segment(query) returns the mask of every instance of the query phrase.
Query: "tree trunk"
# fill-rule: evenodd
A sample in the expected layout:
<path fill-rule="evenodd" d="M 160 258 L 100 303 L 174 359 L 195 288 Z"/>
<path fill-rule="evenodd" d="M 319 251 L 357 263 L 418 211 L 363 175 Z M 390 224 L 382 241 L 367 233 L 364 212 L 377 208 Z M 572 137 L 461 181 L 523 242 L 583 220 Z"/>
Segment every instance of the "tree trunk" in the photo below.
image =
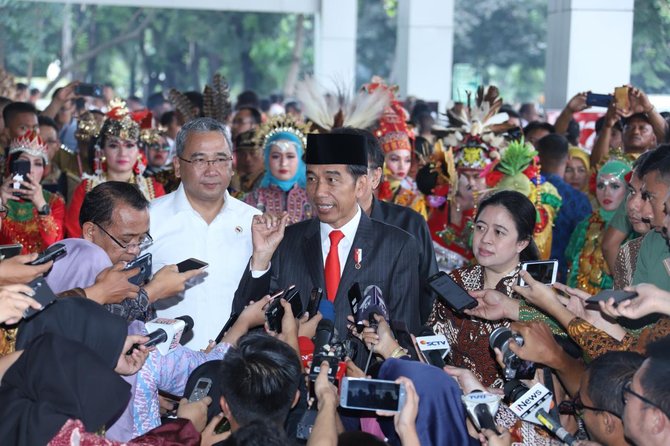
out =
<path fill-rule="evenodd" d="M 199 71 L 200 53 L 199 48 L 196 42 L 189 42 L 190 69 L 189 70 L 191 78 L 191 82 L 195 91 L 201 91 L 200 82 Z"/>
<path fill-rule="evenodd" d="M 94 48 L 97 44 L 97 20 L 94 19 L 97 13 L 97 6 L 93 5 L 91 9 L 90 13 L 92 17 L 88 27 L 88 48 Z M 86 77 L 86 82 L 96 82 L 96 75 L 97 57 L 92 57 L 88 62 Z"/>
<path fill-rule="evenodd" d="M 289 67 L 283 90 L 284 97 L 289 97 L 293 96 L 300 71 L 301 64 L 304 47 L 304 14 L 298 14 L 296 18 L 295 33 L 294 43 L 290 66 Z"/>
<path fill-rule="evenodd" d="M 61 73 L 63 72 L 63 68 L 68 67 L 73 65 L 72 44 L 72 5 L 68 3 L 63 6 L 63 24 L 61 32 Z M 44 96 L 49 92 L 50 88 L 45 89 Z"/>

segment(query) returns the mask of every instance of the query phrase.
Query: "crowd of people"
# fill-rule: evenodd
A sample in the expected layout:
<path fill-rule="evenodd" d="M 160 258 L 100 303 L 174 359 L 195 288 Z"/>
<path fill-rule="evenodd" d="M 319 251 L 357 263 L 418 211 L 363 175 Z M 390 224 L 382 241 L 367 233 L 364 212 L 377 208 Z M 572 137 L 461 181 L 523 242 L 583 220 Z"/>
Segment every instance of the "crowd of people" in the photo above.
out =
<path fill-rule="evenodd" d="M 203 92 L 174 90 L 119 100 L 107 86 L 95 97 L 81 96 L 78 80 L 55 90 L 47 106 L 40 111 L 22 83 L 0 94 L 1 185 L 0 200 L 0 437 L 5 445 L 271 445 L 275 444 L 510 445 L 670 445 L 670 133 L 668 120 L 638 87 L 619 88 L 597 124 L 592 146 L 584 147 L 575 115 L 590 107 L 588 92 L 573 96 L 552 124 L 531 104 L 505 104 L 496 86 L 483 86 L 440 114 L 423 100 L 399 100 L 396 89 L 377 77 L 350 96 L 326 91 L 311 78 L 299 83 L 295 99 L 262 99 L 248 90 L 232 101 L 226 81 L 218 74 Z M 370 378 L 396 383 L 404 396 L 395 411 L 370 410 L 394 403 L 394 392 L 358 392 L 345 404 L 343 381 Z M 531 274 L 529 264 L 544 260 L 556 270 L 549 282 Z M 546 396 L 530 415 L 518 411 L 539 392 Z M 424 344 L 444 342 L 437 354 Z M 457 295 L 471 300 L 464 306 L 454 303 Z M 39 260 L 54 250 L 61 255 Z"/>

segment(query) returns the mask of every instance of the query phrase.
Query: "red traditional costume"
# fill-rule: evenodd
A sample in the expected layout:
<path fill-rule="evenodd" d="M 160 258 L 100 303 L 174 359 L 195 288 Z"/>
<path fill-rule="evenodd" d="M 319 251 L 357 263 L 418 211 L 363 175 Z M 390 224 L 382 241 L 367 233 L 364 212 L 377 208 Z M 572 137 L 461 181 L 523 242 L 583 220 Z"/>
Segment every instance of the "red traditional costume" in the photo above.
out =
<path fill-rule="evenodd" d="M 63 198 L 58 194 L 43 190 L 42 194 L 48 206 L 48 212 L 41 214 L 31 201 L 23 200 L 9 200 L 5 205 L 8 209 L 7 217 L 3 219 L 0 234 L 0 244 L 10 244 L 19 243 L 23 245 L 22 254 L 38 253 L 44 250 L 50 245 L 63 238 L 63 228 L 65 212 L 65 204 Z M 13 140 L 10 145 L 9 155 L 23 152 L 43 158 L 45 164 L 48 164 L 47 146 L 37 134 L 30 131 L 23 136 Z"/>
<path fill-rule="evenodd" d="M 97 137 L 95 167 L 95 175 L 85 175 L 82 181 L 75 190 L 70 202 L 65 220 L 65 232 L 68 237 L 77 238 L 81 237 L 82 231 L 79 221 L 79 214 L 85 195 L 97 185 L 108 181 L 101 149 L 99 143 L 102 136 L 113 136 L 139 142 L 140 138 L 140 123 L 151 119 L 149 111 L 129 113 L 124 105 L 117 105 L 110 110 Z M 128 182 L 136 185 L 148 201 L 166 194 L 162 185 L 152 178 L 143 177 L 142 173 L 145 165 L 140 155 Z"/>

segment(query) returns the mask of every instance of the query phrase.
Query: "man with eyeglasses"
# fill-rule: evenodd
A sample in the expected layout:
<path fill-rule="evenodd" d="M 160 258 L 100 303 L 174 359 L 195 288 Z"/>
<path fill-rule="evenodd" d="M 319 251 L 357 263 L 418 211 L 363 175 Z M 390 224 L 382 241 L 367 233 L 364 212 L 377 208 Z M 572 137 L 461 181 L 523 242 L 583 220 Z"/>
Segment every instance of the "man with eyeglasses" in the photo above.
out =
<path fill-rule="evenodd" d="M 185 124 L 177 135 L 176 144 L 176 156 L 173 161 L 176 176 L 182 180 L 178 190 L 150 203 L 151 231 L 155 243 L 147 250 L 152 253 L 154 270 L 164 265 L 178 263 L 189 258 L 194 258 L 209 263 L 201 283 L 157 304 L 158 315 L 162 317 L 176 317 L 188 314 L 194 319 L 193 336 L 185 345 L 194 349 L 204 349 L 217 335 L 230 315 L 233 297 L 244 272 L 246 263 L 252 252 L 251 225 L 253 216 L 261 214 L 258 210 L 232 197 L 227 190 L 233 175 L 231 143 L 224 125 L 210 118 L 198 118 Z"/>
<path fill-rule="evenodd" d="M 621 394 L 624 406 L 623 415 L 624 430 L 626 437 L 638 446 L 670 445 L 670 337 L 665 337 L 647 346 L 647 358 L 635 373 L 630 381 L 623 386 L 623 390 Z"/>
<path fill-rule="evenodd" d="M 629 444 L 624 437 L 624 428 L 622 420 L 624 406 L 620 396 L 620 390 L 640 366 L 644 360 L 643 356 L 634 352 L 622 352 L 614 351 L 606 353 L 592 361 L 582 376 L 579 389 L 572 401 L 562 402 L 559 409 L 562 413 L 573 414 L 581 418 L 591 439 L 603 445 L 622 446 Z"/>
<path fill-rule="evenodd" d="M 79 218 L 82 229 L 82 237 L 103 249 L 111 260 L 113 267 L 105 272 L 105 282 L 111 285 L 104 289 L 103 295 L 86 297 L 105 305 L 108 310 L 129 320 L 137 319 L 145 321 L 153 318 L 154 314 L 151 304 L 182 291 L 187 281 L 198 274 L 198 271 L 179 273 L 175 264 L 168 264 L 157 270 L 151 280 L 139 288 L 127 281 L 138 271 L 124 271 L 125 264 L 136 258 L 154 242 L 149 232 L 149 203 L 136 186 L 123 182 L 108 181 L 97 186 L 87 193 L 83 201 Z"/>

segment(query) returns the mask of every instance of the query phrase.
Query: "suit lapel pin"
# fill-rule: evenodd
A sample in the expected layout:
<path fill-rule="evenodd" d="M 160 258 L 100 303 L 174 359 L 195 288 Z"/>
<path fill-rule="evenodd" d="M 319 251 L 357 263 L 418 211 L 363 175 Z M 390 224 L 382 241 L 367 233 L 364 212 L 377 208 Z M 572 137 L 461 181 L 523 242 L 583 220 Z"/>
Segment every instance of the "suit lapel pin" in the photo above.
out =
<path fill-rule="evenodd" d="M 236 226 L 235 228 L 235 232 L 237 233 L 241 233 L 243 232 L 243 228 L 240 226 Z"/>
<path fill-rule="evenodd" d="M 355 267 L 356 269 L 360 269 L 361 268 L 362 256 L 362 249 L 358 248 L 357 247 L 354 251 L 354 255 Z"/>

